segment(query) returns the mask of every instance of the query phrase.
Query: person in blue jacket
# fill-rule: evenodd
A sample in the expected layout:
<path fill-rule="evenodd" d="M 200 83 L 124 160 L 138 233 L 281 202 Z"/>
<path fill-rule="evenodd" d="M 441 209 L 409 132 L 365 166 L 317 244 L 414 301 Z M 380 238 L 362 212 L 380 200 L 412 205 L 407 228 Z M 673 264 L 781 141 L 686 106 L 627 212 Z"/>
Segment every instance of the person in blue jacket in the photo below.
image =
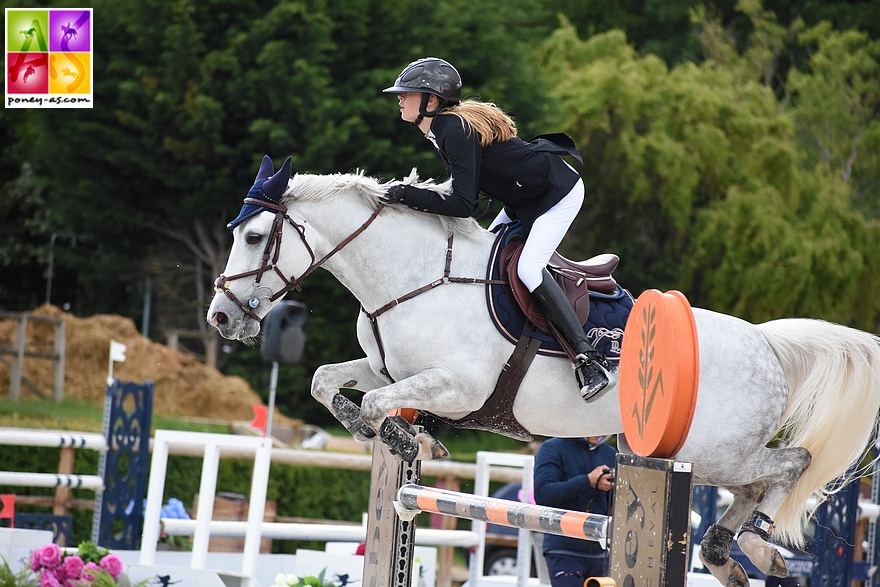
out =
<path fill-rule="evenodd" d="M 614 470 L 617 451 L 606 443 L 608 437 L 591 436 L 584 438 L 551 438 L 544 442 L 535 457 L 534 480 L 534 496 L 536 504 L 577 511 L 609 515 L 611 507 L 610 498 L 615 479 Z M 550 576 L 552 587 L 583 587 L 585 580 L 591 577 L 600 577 L 606 575 L 606 554 L 600 543 L 555 535 L 545 534 L 543 542 L 543 552 Z"/>
<path fill-rule="evenodd" d="M 584 400 L 590 400 L 609 383 L 607 359 L 590 344 L 573 308 L 561 288 L 545 269 L 549 261 L 581 207 L 584 199 L 584 185 L 578 173 L 560 157 L 567 154 L 581 162 L 580 155 L 571 139 L 564 134 L 544 135 L 527 142 L 519 138 L 514 120 L 493 103 L 471 100 L 461 101 L 461 78 L 454 67 L 443 59 L 423 58 L 408 65 L 385 92 L 397 94 L 402 119 L 421 131 L 436 149 L 452 181 L 450 193 L 442 194 L 410 185 L 394 184 L 383 197 L 384 204 L 402 203 L 417 211 L 466 218 L 474 213 L 479 191 L 505 204 L 504 208 L 489 228 L 518 219 L 529 232 L 516 270 L 520 279 L 530 292 L 545 316 L 561 333 L 576 356 L 575 372 Z"/>

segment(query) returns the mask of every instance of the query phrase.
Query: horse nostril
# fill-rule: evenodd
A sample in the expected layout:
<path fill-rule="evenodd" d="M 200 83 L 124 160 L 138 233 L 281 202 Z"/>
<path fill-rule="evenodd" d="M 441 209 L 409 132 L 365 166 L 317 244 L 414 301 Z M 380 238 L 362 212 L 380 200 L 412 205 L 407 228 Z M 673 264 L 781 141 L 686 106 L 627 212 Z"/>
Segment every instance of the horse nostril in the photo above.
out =
<path fill-rule="evenodd" d="M 217 312 L 212 316 L 211 321 L 212 326 L 217 327 L 220 325 L 225 325 L 228 320 L 228 318 L 226 314 L 222 312 Z"/>

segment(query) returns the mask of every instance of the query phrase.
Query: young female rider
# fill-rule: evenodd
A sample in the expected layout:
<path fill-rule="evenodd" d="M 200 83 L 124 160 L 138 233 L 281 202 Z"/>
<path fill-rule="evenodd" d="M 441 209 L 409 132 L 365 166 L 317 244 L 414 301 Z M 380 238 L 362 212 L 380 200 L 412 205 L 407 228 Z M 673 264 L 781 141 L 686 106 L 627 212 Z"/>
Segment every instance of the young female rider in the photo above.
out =
<path fill-rule="evenodd" d="M 384 92 L 397 93 L 403 119 L 422 131 L 435 147 L 452 181 L 451 193 L 442 196 L 436 192 L 402 184 L 392 186 L 382 200 L 386 203 L 400 202 L 416 210 L 450 216 L 467 217 L 473 213 L 479 191 L 506 204 L 489 229 L 518 218 L 529 232 L 516 271 L 547 318 L 563 335 L 577 357 L 575 368 L 583 398 L 587 401 L 607 385 L 609 378 L 605 357 L 590 345 L 574 310 L 560 287 L 547 271 L 546 266 L 583 203 L 584 189 L 579 174 L 558 155 L 580 156 L 572 142 L 562 134 L 525 142 L 517 136 L 515 122 L 493 104 L 471 100 L 461 101 L 461 78 L 453 66 L 442 59 L 426 58 L 412 62 Z"/>

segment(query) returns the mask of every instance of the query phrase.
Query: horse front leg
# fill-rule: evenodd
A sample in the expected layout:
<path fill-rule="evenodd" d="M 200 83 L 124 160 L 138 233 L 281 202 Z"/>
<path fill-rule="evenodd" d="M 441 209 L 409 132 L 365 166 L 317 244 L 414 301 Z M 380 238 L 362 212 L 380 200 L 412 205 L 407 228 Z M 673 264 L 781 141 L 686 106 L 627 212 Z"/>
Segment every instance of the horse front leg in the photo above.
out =
<path fill-rule="evenodd" d="M 343 363 L 327 365 L 318 368 L 313 376 L 311 394 L 333 414 L 357 440 L 366 441 L 375 438 L 377 429 L 372 429 L 361 419 L 361 409 L 355 404 L 339 392 L 341 388 L 354 389 L 364 392 L 387 385 L 387 381 L 379 376 L 371 369 L 367 357 Z"/>
<path fill-rule="evenodd" d="M 469 412 L 479 408 L 482 398 L 461 391 L 461 387 L 448 369 L 438 367 L 424 370 L 410 377 L 389 385 L 369 391 L 362 400 L 361 417 L 371 429 L 379 431 L 380 439 L 405 461 L 449 458 L 449 452 L 442 444 L 425 431 L 415 435 L 411 427 L 399 417 L 388 417 L 389 411 L 400 408 L 411 408 L 433 412 L 440 411 L 448 413 Z"/>

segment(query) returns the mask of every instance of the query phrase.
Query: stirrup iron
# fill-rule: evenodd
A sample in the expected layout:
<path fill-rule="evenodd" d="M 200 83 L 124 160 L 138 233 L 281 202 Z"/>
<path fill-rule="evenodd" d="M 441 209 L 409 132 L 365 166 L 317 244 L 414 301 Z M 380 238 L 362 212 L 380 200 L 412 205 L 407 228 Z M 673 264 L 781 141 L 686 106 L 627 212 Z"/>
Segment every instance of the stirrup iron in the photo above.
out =
<path fill-rule="evenodd" d="M 587 353 L 582 353 L 577 356 L 578 362 L 573 364 L 578 384 L 584 401 L 589 402 L 594 398 L 607 386 L 611 379 L 611 375 L 609 371 L 607 361 L 602 353 L 594 351 Z"/>

